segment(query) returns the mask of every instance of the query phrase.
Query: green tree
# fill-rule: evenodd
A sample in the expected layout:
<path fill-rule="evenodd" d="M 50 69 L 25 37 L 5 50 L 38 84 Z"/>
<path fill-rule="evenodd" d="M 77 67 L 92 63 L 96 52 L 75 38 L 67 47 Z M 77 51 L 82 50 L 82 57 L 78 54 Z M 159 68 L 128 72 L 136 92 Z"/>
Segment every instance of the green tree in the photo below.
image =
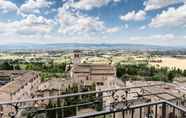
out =
<path fill-rule="evenodd" d="M 172 82 L 175 77 L 176 77 L 176 73 L 173 71 L 169 71 L 168 76 L 168 81 L 171 82 Z"/>
<path fill-rule="evenodd" d="M 186 68 L 183 72 L 183 76 L 185 76 L 186 78 Z"/>
<path fill-rule="evenodd" d="M 1 70 L 13 70 L 13 65 L 8 61 L 4 61 L 1 65 L 1 67 L 0 65 Z"/>

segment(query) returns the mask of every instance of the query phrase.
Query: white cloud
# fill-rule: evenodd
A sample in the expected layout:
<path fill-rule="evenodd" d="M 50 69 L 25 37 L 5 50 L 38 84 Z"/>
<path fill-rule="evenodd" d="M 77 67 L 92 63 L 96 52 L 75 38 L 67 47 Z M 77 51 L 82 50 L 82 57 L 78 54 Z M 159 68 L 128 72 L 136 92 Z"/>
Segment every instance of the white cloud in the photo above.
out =
<path fill-rule="evenodd" d="M 152 19 L 151 23 L 148 25 L 151 27 L 156 27 L 154 28 L 163 27 L 168 27 L 181 26 L 183 25 L 183 27 L 186 23 L 186 5 L 183 5 L 176 9 L 174 8 L 170 8 L 166 11 L 164 11 L 160 14 L 156 16 L 156 17 Z"/>
<path fill-rule="evenodd" d="M 43 44 L 60 43 L 100 43 L 98 42 L 103 41 L 105 40 L 101 40 L 104 38 L 97 35 L 86 35 L 88 34 L 81 35 L 77 35 L 67 36 L 59 34 L 43 34 L 45 35 L 37 34 L 27 35 L 17 34 L 13 33 L 15 34 L 3 33 L 5 34 L 1 34 L 0 39 L 0 44 L 11 44 L 22 43 L 26 43 Z"/>
<path fill-rule="evenodd" d="M 106 5 L 111 2 L 118 2 L 121 0 L 80 0 L 77 2 L 73 2 L 75 3 L 71 4 L 72 7 L 83 10 L 90 10 L 97 7 L 98 8 L 104 5 Z"/>
<path fill-rule="evenodd" d="M 175 35 L 171 34 L 167 34 L 161 35 L 162 34 L 159 34 L 155 35 L 148 36 L 144 37 L 146 36 L 142 37 L 138 36 L 140 37 L 131 37 L 131 40 L 137 40 L 146 39 L 150 41 L 151 40 L 158 40 L 156 41 L 162 40 L 167 40 L 165 41 L 170 40 L 171 40 L 175 38 Z"/>
<path fill-rule="evenodd" d="M 157 35 L 141 36 L 136 36 L 130 37 L 128 43 L 134 43 L 139 42 L 141 44 L 146 44 L 157 45 L 161 45 L 174 46 L 182 45 L 186 44 L 184 43 L 186 40 L 186 38 L 183 36 L 179 36 L 172 34 L 157 34 Z"/>
<path fill-rule="evenodd" d="M 72 33 L 70 34 L 77 33 L 93 32 L 100 31 L 100 32 L 105 28 L 104 26 L 104 22 L 100 21 L 99 18 L 86 16 L 83 15 L 78 13 L 74 13 L 70 11 L 64 10 L 62 7 L 60 10 L 59 8 L 58 18 L 60 19 L 58 19 L 60 23 L 61 26 L 59 31 L 65 33 L 65 34 Z"/>
<path fill-rule="evenodd" d="M 117 32 L 121 31 L 121 28 L 119 27 L 115 27 L 111 28 L 107 28 L 106 32 L 111 33 Z"/>
<path fill-rule="evenodd" d="M 74 10 L 74 9 L 70 7 L 72 3 L 71 1 L 69 2 L 68 0 L 62 7 L 58 9 L 58 20 L 60 24 L 59 32 L 61 32 L 65 34 L 74 34 L 91 33 L 95 33 L 95 32 L 100 34 L 106 32 L 113 32 L 119 30 L 119 29 L 114 27 L 112 28 L 107 28 L 104 23 L 105 22 L 101 21 L 98 17 L 93 17 L 85 15 L 78 10 Z"/>
<path fill-rule="evenodd" d="M 170 5 L 180 2 L 183 2 L 185 0 L 149 0 L 144 2 L 145 8 L 146 11 L 150 10 L 159 9 L 167 6 Z"/>
<path fill-rule="evenodd" d="M 129 27 L 128 23 L 127 25 L 126 23 L 124 26 L 125 29 L 128 29 Z"/>
<path fill-rule="evenodd" d="M 47 33 L 51 31 L 53 27 L 54 23 L 55 25 L 54 21 L 50 20 L 47 19 L 41 16 L 38 17 L 34 15 L 28 15 L 26 18 L 19 21 L 5 22 L 0 22 L 0 32 L 3 33 L 14 33 L 27 34 L 31 34 L 35 33 L 33 34 L 42 33 Z"/>
<path fill-rule="evenodd" d="M 126 21 L 132 21 L 130 20 L 137 21 L 144 20 L 146 15 L 146 12 L 142 10 L 141 10 L 137 12 L 133 11 L 127 13 L 126 15 L 120 16 L 120 19 Z"/>
<path fill-rule="evenodd" d="M 22 4 L 20 8 L 20 12 L 25 13 L 37 13 L 41 12 L 39 10 L 42 8 L 47 8 L 48 7 L 53 3 L 47 0 L 28 0 L 23 4 Z"/>
<path fill-rule="evenodd" d="M 86 34 L 89 35 L 93 35 L 95 34 L 101 36 L 105 35 L 105 33 L 110 33 L 119 32 L 121 29 L 121 27 L 107 27 L 104 22 L 105 21 L 100 20 L 100 18 L 98 17 L 89 16 L 82 12 L 83 11 L 79 9 L 73 6 L 73 5 L 77 3 L 77 2 L 74 2 L 74 0 L 64 0 L 65 3 L 64 3 L 62 7 L 58 9 L 58 21 L 60 26 L 58 31 L 66 35 L 82 35 Z M 92 1 L 87 0 L 87 3 L 93 4 L 94 2 L 99 4 L 101 1 L 101 3 L 105 3 L 105 0 L 101 0 L 97 1 L 97 0 L 94 1 L 90 0 Z M 108 0 L 109 2 L 113 1 L 114 2 L 118 2 L 121 0 Z M 81 1 L 77 1 L 79 2 L 83 2 L 84 1 L 79 0 Z"/>
<path fill-rule="evenodd" d="M 121 30 L 121 28 L 117 27 L 106 27 L 103 21 L 100 20 L 99 17 L 93 17 L 85 15 L 78 11 L 73 11 L 73 8 L 72 10 L 70 6 L 69 8 L 69 2 L 65 3 L 62 8 L 58 9 L 58 20 L 60 25 L 59 32 L 61 32 L 65 34 L 76 34 L 93 33 L 97 33 L 101 34 L 106 32 L 109 33 L 117 32 Z"/>
<path fill-rule="evenodd" d="M 143 27 L 142 25 L 139 29 L 139 30 L 143 30 L 147 28 L 146 27 L 145 24 Z"/>
<path fill-rule="evenodd" d="M 3 12 L 16 12 L 18 8 L 17 8 L 16 4 L 12 3 L 11 1 L 5 0 L 0 0 L 0 10 L 3 10 Z"/>

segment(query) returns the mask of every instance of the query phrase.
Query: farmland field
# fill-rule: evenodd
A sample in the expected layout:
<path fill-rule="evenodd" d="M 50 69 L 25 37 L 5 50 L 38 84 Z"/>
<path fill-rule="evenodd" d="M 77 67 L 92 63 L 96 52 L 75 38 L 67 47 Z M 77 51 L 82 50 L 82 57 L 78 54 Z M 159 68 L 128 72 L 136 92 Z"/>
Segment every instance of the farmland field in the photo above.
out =
<path fill-rule="evenodd" d="M 183 59 L 171 57 L 162 57 L 154 59 L 157 60 L 155 59 L 163 61 L 161 62 L 150 62 L 150 64 L 157 66 L 164 67 L 175 68 L 186 69 L 186 59 Z"/>

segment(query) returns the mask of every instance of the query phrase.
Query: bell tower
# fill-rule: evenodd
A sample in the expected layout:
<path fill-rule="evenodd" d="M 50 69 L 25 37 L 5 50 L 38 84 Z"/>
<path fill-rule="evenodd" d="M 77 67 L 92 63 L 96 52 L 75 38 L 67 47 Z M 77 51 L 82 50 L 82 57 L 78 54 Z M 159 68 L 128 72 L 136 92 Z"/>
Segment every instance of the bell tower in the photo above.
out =
<path fill-rule="evenodd" d="M 73 60 L 73 64 L 76 65 L 80 64 L 81 63 L 80 58 L 80 50 L 74 50 L 73 53 L 74 53 Z"/>

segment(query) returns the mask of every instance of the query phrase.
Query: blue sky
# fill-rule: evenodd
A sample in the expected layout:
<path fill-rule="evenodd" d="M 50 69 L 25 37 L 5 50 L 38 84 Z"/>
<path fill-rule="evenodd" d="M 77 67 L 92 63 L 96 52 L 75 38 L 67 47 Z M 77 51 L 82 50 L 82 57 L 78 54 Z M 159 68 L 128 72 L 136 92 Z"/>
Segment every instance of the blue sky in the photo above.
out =
<path fill-rule="evenodd" d="M 0 0 L 0 44 L 33 43 L 119 43 L 142 44 L 164 45 L 173 46 L 186 46 L 186 1 L 184 0 Z"/>

